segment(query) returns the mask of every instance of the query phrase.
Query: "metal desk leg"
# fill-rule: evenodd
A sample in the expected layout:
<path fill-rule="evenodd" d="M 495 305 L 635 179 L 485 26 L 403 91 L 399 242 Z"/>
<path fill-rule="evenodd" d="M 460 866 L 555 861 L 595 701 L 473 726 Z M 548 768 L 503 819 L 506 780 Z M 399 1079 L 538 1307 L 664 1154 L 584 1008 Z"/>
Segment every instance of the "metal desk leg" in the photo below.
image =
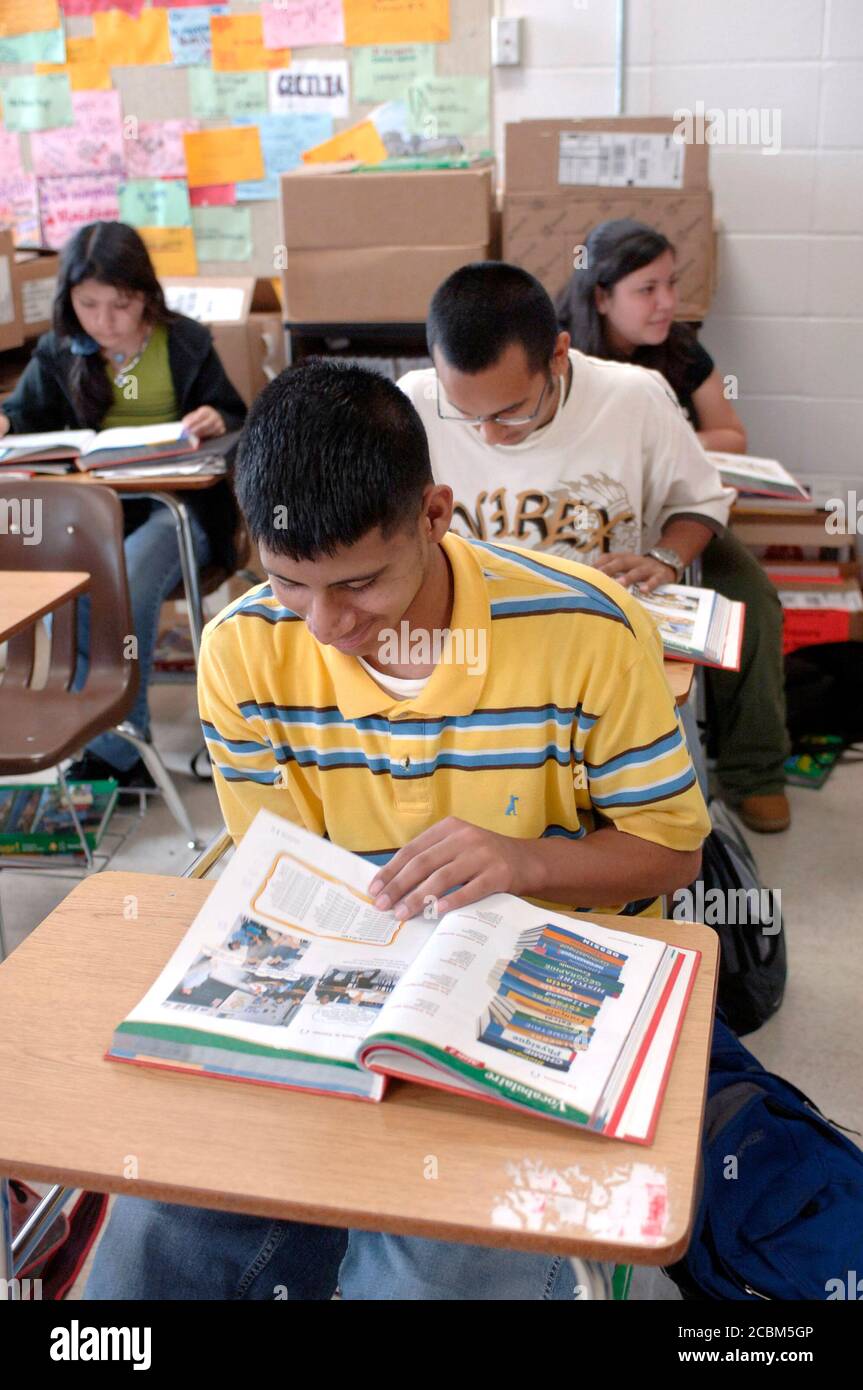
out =
<path fill-rule="evenodd" d="M 190 630 L 196 666 L 198 662 L 203 621 L 203 613 L 197 560 L 195 555 L 189 510 L 186 504 L 179 496 L 165 492 L 151 492 L 139 494 L 161 503 L 169 509 L 174 519 L 177 536 L 184 591 L 189 612 Z"/>
<path fill-rule="evenodd" d="M 4 1175 L 0 1180 L 0 1301 L 16 1299 L 17 1286 L 10 1282 L 13 1278 L 12 1236 L 10 1196 L 8 1179 Z"/>

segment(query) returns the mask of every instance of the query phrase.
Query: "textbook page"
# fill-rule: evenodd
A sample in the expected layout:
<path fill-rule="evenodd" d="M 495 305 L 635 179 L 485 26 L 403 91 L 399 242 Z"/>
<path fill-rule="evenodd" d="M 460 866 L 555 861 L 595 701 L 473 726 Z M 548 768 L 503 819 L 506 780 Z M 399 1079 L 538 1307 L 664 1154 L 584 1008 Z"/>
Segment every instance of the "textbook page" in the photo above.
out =
<path fill-rule="evenodd" d="M 261 810 L 183 941 L 147 994 L 129 1014 L 118 1032 L 133 1032 L 136 1021 L 195 1031 L 212 1038 L 237 1040 L 306 1057 L 354 1063 L 358 1046 L 402 975 L 432 933 L 433 925 L 416 918 L 406 922 L 374 908 L 366 890 L 377 872 L 375 866 L 281 818 Z"/>
<path fill-rule="evenodd" d="M 501 1097 L 587 1125 L 594 1113 L 634 1026 L 656 1003 L 670 958 L 665 943 L 611 930 L 536 907 L 508 894 L 495 894 L 468 908 L 443 916 L 423 953 L 403 975 L 397 992 L 377 1015 L 360 1054 L 371 1068 L 378 1062 L 391 1072 L 442 1082 L 441 1064 L 457 1073 L 461 1087 L 496 1091 Z M 431 1064 L 412 1065 L 411 1053 Z M 385 1047 L 386 1059 L 375 1049 Z"/>

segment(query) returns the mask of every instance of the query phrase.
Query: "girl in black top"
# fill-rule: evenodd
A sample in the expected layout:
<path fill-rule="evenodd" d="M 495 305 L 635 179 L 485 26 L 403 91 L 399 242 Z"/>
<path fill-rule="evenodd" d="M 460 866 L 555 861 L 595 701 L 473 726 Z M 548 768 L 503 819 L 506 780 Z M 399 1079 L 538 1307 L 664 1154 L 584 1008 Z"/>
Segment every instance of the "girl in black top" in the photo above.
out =
<path fill-rule="evenodd" d="M 40 338 L 17 387 L 0 412 L 0 434 L 182 421 L 187 431 L 205 441 L 241 427 L 247 408 L 227 377 L 205 326 L 169 310 L 143 240 L 133 228 L 120 223 L 97 222 L 80 229 L 66 244 L 62 254 L 53 311 L 54 329 Z M 161 605 L 181 580 L 181 569 L 173 518 L 165 507 L 148 501 L 124 500 L 126 562 L 140 670 L 139 693 L 129 719 L 143 736 L 149 733 L 148 687 Z M 230 566 L 237 513 L 229 485 L 225 482 L 187 495 L 197 563 Z M 132 744 L 111 733 L 99 736 L 68 775 L 79 778 L 117 777 L 122 785 L 153 785 Z M 89 601 L 79 600 L 77 688 L 85 684 L 89 653 Z"/>

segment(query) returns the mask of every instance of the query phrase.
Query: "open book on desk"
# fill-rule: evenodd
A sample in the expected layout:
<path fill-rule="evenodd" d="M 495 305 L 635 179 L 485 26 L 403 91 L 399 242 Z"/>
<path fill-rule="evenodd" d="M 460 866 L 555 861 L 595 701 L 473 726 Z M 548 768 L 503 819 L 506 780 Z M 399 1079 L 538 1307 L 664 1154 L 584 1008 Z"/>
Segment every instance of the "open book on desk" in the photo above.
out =
<path fill-rule="evenodd" d="M 667 657 L 728 670 L 739 670 L 745 611 L 745 603 L 727 599 L 713 590 L 681 585 L 661 585 L 649 593 L 634 584 L 631 591 L 658 624 L 664 652 Z"/>
<path fill-rule="evenodd" d="M 714 451 L 707 451 L 707 457 L 719 470 L 722 482 L 727 486 L 733 487 L 746 496 L 753 496 L 792 500 L 812 505 L 809 493 L 778 461 L 755 456 Z"/>
<path fill-rule="evenodd" d="M 384 1097 L 387 1076 L 396 1076 L 513 1107 L 619 1138 L 649 1144 L 700 954 L 616 929 L 570 918 L 500 893 L 433 922 L 417 916 L 405 922 L 374 908 L 366 890 L 377 870 L 365 860 L 261 810 L 207 901 L 150 991 L 117 1028 L 107 1057 L 124 1062 L 377 1101 Z"/>
<path fill-rule="evenodd" d="M 9 434 L 0 439 L 0 477 L 5 464 L 24 465 L 48 461 L 70 460 L 82 472 L 124 464 L 183 457 L 196 452 L 200 446 L 196 438 L 187 434 L 179 422 L 152 426 L 115 428 L 97 432 L 92 430 L 68 430 L 29 434 Z"/>

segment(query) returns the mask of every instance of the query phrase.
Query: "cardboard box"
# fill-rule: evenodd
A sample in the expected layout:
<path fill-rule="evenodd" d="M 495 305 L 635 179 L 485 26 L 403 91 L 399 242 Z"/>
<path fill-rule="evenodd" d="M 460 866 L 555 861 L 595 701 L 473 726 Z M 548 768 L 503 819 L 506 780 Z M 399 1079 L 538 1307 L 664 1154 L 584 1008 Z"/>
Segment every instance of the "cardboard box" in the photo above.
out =
<path fill-rule="evenodd" d="M 804 646 L 853 640 L 863 641 L 863 600 L 857 578 L 845 577 L 832 582 L 816 582 L 775 580 L 783 610 L 783 653 L 787 654 Z"/>
<path fill-rule="evenodd" d="M 442 281 L 457 268 L 472 261 L 489 259 L 488 243 L 462 246 L 401 246 L 289 251 L 287 268 L 282 275 L 288 323 L 424 323 L 432 295 Z"/>
<path fill-rule="evenodd" d="M 587 187 L 705 191 L 709 188 L 709 146 L 705 144 L 686 144 L 675 138 L 674 132 L 682 126 L 673 116 L 615 116 L 586 118 L 525 120 L 505 125 L 504 189 L 507 195 L 519 193 L 553 193 Z"/>
<path fill-rule="evenodd" d="M 538 278 L 553 298 L 563 290 L 572 275 L 574 248 L 584 245 L 589 231 L 602 221 L 620 218 L 636 218 L 661 231 L 675 245 L 679 285 L 678 318 L 699 321 L 708 313 L 715 281 L 712 195 L 707 189 L 681 193 L 665 190 L 583 188 L 545 194 L 505 194 L 503 224 L 503 259 L 523 267 Z"/>
<path fill-rule="evenodd" d="M 215 346 L 230 379 L 248 407 L 268 382 L 286 367 L 286 350 L 281 304 L 272 279 L 248 277 L 163 277 L 162 282 L 168 306 L 211 327 Z"/>
<path fill-rule="evenodd" d="M 353 166 L 309 166 L 280 176 L 281 232 L 290 259 L 291 251 L 406 246 L 440 247 L 486 244 L 490 241 L 493 198 L 493 161 L 484 161 L 468 169 L 389 172 L 352 172 Z"/>
<path fill-rule="evenodd" d="M 287 250 L 287 266 L 281 277 L 286 317 L 289 323 L 340 323 L 423 322 L 434 290 L 454 270 L 470 261 L 488 259 L 494 228 L 494 162 L 483 161 L 467 169 L 351 173 L 350 166 L 311 167 L 281 176 L 282 237 Z"/>
<path fill-rule="evenodd" d="M 36 337 L 51 329 L 53 318 L 53 303 L 59 266 L 59 255 L 51 250 L 16 251 L 15 260 L 15 275 L 20 289 L 24 338 Z"/>
<path fill-rule="evenodd" d="M 21 346 L 24 340 L 20 288 L 15 272 L 15 250 L 13 236 L 11 230 L 0 227 L 0 350 Z"/>

